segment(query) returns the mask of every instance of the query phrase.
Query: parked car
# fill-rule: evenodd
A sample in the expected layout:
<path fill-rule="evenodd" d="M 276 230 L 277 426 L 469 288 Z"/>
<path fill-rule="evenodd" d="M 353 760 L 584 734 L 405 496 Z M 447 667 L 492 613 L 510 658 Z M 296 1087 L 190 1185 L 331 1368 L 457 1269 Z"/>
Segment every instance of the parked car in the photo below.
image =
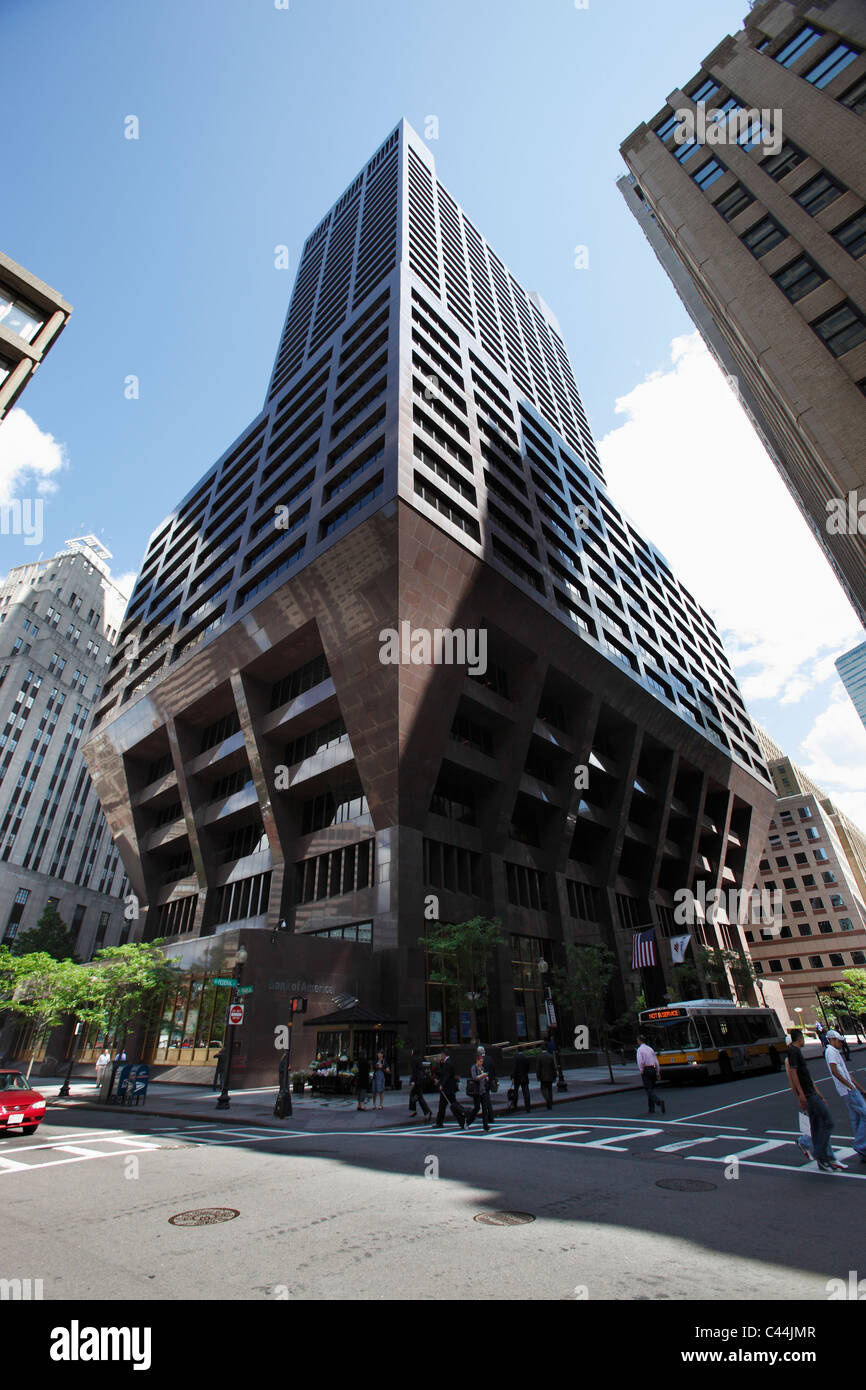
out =
<path fill-rule="evenodd" d="M 43 1096 L 31 1087 L 20 1071 L 2 1070 L 0 1074 L 0 1132 L 34 1134 L 45 1114 L 46 1102 Z"/>

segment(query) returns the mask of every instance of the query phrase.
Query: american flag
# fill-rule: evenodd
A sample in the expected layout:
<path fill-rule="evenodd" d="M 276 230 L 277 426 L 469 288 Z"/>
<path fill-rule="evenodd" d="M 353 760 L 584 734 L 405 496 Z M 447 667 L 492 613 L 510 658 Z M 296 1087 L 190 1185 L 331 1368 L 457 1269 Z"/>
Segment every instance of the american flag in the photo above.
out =
<path fill-rule="evenodd" d="M 632 968 L 637 969 L 653 966 L 657 963 L 654 942 L 654 929 L 650 928 L 644 931 L 636 932 L 633 937 L 633 945 Z"/>

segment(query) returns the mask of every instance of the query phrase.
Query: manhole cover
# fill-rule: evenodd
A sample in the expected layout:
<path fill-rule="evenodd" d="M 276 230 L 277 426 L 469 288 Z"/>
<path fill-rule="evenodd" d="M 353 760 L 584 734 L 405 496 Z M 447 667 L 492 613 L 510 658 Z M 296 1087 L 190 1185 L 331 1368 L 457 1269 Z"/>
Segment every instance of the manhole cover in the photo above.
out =
<path fill-rule="evenodd" d="M 191 1210 L 177 1214 L 169 1219 L 169 1223 L 178 1226 L 200 1226 L 219 1223 L 232 1220 L 239 1215 L 239 1210 L 227 1208 L 206 1208 Z"/>
<path fill-rule="evenodd" d="M 716 1190 L 717 1184 L 708 1181 L 683 1179 L 671 1179 L 657 1180 L 655 1185 L 662 1188 L 678 1191 L 701 1192 Z"/>
<path fill-rule="evenodd" d="M 535 1220 L 534 1216 L 525 1212 L 511 1211 L 497 1211 L 499 1212 L 482 1213 L 475 1216 L 474 1220 L 482 1224 L 488 1224 L 496 1226 L 510 1226 L 530 1223 Z"/>

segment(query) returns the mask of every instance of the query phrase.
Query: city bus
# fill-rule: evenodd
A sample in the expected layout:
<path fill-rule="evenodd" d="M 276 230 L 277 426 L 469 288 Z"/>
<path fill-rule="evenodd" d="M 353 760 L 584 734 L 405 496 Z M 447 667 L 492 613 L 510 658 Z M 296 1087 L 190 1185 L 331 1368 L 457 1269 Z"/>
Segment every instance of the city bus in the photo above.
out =
<path fill-rule="evenodd" d="M 658 1056 L 663 1079 L 701 1081 L 718 1074 L 724 1080 L 763 1068 L 779 1071 L 785 1054 L 785 1033 L 775 1012 L 769 1008 L 739 1007 L 730 1000 L 695 999 L 643 1011 L 639 1014 L 639 1029 Z"/>

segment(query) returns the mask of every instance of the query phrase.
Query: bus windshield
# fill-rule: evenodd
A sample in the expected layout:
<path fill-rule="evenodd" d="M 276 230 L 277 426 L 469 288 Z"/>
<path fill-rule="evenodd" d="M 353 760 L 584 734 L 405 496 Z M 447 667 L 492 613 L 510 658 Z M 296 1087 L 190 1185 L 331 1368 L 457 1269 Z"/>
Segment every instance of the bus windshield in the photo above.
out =
<path fill-rule="evenodd" d="M 641 1023 L 641 1031 L 648 1043 L 656 1053 L 673 1050 L 679 1051 L 698 1048 L 700 1046 L 693 1019 L 678 1017 L 667 1020 L 657 1020 Z"/>

